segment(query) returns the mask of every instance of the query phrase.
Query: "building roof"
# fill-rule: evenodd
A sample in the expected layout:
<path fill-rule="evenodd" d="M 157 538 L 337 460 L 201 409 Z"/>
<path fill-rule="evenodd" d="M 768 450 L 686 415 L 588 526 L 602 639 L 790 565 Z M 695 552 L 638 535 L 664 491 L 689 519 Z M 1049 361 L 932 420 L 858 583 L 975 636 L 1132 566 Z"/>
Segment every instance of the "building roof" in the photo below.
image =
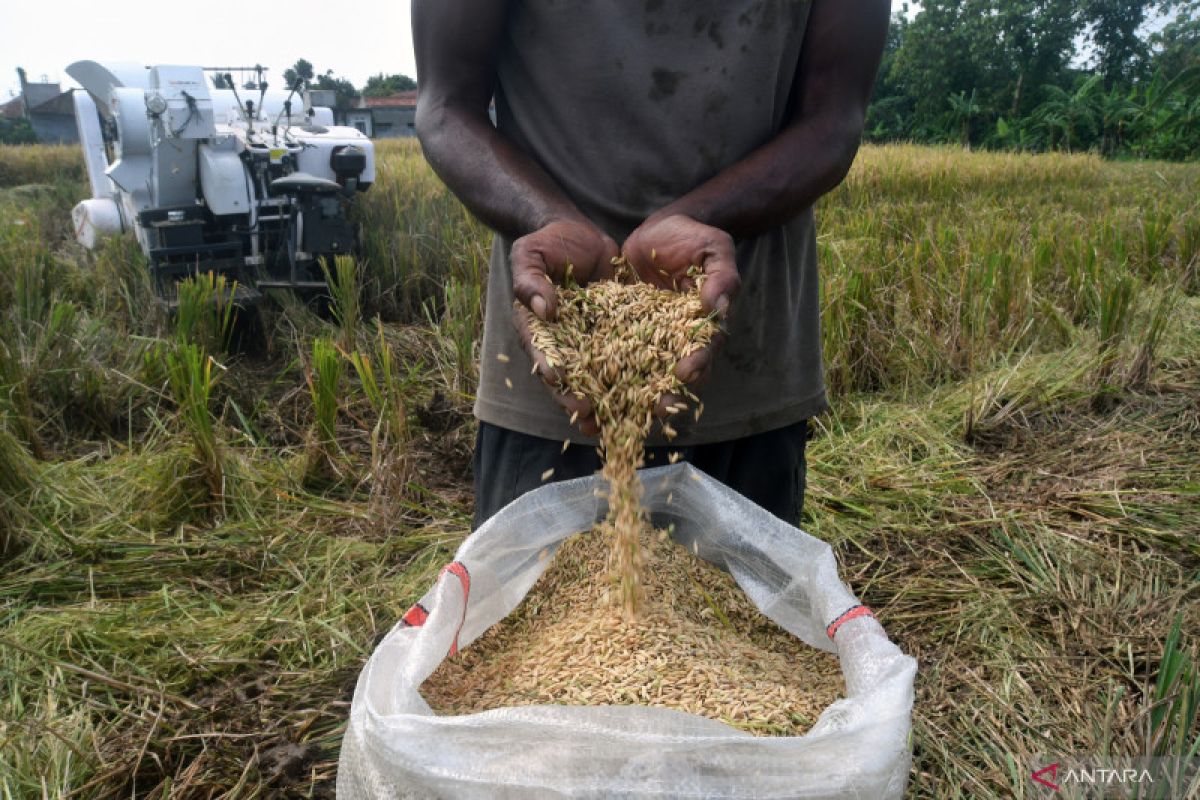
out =
<path fill-rule="evenodd" d="M 18 95 L 0 105 L 0 117 L 11 119 L 23 118 L 24 112 L 22 97 Z"/>
<path fill-rule="evenodd" d="M 363 97 L 364 102 L 363 105 L 367 108 L 400 107 L 409 108 L 416 108 L 418 91 L 416 90 L 395 93 L 391 95 L 379 97 Z"/>
<path fill-rule="evenodd" d="M 68 90 L 41 103 L 32 107 L 29 112 L 31 115 L 36 114 L 53 114 L 74 116 L 73 90 Z"/>
<path fill-rule="evenodd" d="M 59 83 L 24 81 L 22 88 L 25 97 L 31 110 L 53 99 L 61 94 Z"/>

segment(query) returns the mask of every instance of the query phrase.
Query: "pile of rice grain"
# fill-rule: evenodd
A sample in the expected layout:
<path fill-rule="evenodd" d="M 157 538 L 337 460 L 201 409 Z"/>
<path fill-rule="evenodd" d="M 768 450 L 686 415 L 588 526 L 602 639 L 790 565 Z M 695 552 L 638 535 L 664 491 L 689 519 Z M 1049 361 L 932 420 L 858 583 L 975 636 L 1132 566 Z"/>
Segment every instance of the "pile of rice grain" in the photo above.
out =
<path fill-rule="evenodd" d="M 649 557 L 643 583 L 645 601 L 636 621 L 628 621 L 608 598 L 610 582 L 602 580 L 610 552 L 607 536 L 589 531 L 566 540 L 541 578 L 512 614 L 455 657 L 447 659 L 423 685 L 422 694 L 439 713 L 468 714 L 501 707 L 549 703 L 572 705 L 644 705 L 669 708 L 717 719 L 754 734 L 776 736 L 802 735 L 843 689 L 837 656 L 809 647 L 761 615 L 729 575 L 689 553 L 661 532 L 642 533 L 640 543 Z"/>
<path fill-rule="evenodd" d="M 645 439 L 650 432 L 658 399 L 665 394 L 693 397 L 673 373 L 680 360 L 710 343 L 718 324 L 703 312 L 698 289 L 704 277 L 695 275 L 696 286 L 687 292 L 668 291 L 634 280 L 625 264 L 618 262 L 618 280 L 557 289 L 558 315 L 554 324 L 531 318 L 532 343 L 544 354 L 550 366 L 562 371 L 566 389 L 590 401 L 594 408 L 604 462 L 602 474 L 609 486 L 609 513 L 604 525 L 613 542 L 613 574 L 620 587 L 620 600 L 630 618 L 638 611 L 641 598 L 640 582 L 645 562 L 638 548 L 638 533 L 648 525 L 641 504 L 641 486 L 635 471 L 641 466 Z M 666 435 L 674 435 L 670 424 L 663 425 Z"/>

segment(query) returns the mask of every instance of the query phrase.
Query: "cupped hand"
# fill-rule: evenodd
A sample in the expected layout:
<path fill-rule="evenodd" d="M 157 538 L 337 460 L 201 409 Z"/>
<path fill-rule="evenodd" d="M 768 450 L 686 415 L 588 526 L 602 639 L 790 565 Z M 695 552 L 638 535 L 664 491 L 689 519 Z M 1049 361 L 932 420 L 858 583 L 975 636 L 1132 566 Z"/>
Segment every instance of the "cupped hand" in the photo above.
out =
<path fill-rule="evenodd" d="M 695 287 L 694 266 L 706 276 L 699 291 L 703 310 L 724 319 L 740 288 L 740 278 L 737 268 L 733 239 L 728 233 L 681 214 L 651 216 L 628 237 L 623 248 L 623 257 L 642 279 L 661 288 L 687 292 Z M 702 384 L 711 371 L 713 357 L 723 343 L 723 335 L 718 333 L 708 345 L 681 359 L 675 369 L 675 376 L 689 389 Z M 665 418 L 688 407 L 683 397 L 666 393 L 659 400 L 655 409 L 658 416 Z"/>
<path fill-rule="evenodd" d="M 568 277 L 580 284 L 613 277 L 612 261 L 620 254 L 616 242 L 589 222 L 572 220 L 558 220 L 514 241 L 511 256 L 514 295 L 517 301 L 514 305 L 514 322 L 523 346 L 532 361 L 539 376 L 551 391 L 555 400 L 572 418 L 584 435 L 594 436 L 599 433 L 591 403 L 566 390 L 561 369 L 550 366 L 545 357 L 533 344 L 529 321 L 532 314 L 549 322 L 557 318 L 557 303 L 555 286 L 564 283 Z"/>
<path fill-rule="evenodd" d="M 613 273 L 612 261 L 620 252 L 614 240 L 587 221 L 558 220 L 514 241 L 511 252 L 513 291 L 518 301 L 543 320 L 554 320 L 558 309 L 554 286 L 563 284 L 568 276 L 580 284 L 611 277 Z"/>
<path fill-rule="evenodd" d="M 706 277 L 701 288 L 700 297 L 704 310 L 710 313 L 714 311 L 723 319 L 741 287 L 732 237 L 724 231 L 681 214 L 670 214 L 663 216 L 653 215 L 641 224 L 625 241 L 622 254 L 642 279 L 662 288 L 686 291 L 694 288 L 695 282 L 690 274 L 692 266 L 698 268 Z"/>
<path fill-rule="evenodd" d="M 531 311 L 518 303 L 514 303 L 514 320 L 522 345 L 534 364 L 536 372 L 550 390 L 554 399 L 572 419 L 584 435 L 593 437 L 599 435 L 599 427 L 596 421 L 593 406 L 587 399 L 582 398 L 565 388 L 565 374 L 561 367 L 551 367 L 544 354 L 532 343 L 532 332 L 530 322 L 533 316 Z"/>

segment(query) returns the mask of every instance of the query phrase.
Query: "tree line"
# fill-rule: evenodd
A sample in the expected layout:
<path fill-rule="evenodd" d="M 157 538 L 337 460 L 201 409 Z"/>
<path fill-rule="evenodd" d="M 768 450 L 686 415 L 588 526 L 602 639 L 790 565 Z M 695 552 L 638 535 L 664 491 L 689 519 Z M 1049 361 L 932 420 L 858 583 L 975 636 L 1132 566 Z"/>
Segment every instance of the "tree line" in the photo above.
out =
<path fill-rule="evenodd" d="M 313 89 L 334 91 L 336 100 L 335 104 L 338 109 L 347 109 L 355 106 L 361 97 L 373 97 L 388 96 L 399 92 L 415 90 L 417 86 L 415 79 L 403 74 L 386 74 L 382 73 L 369 77 L 360 92 L 348 79 L 337 77 L 331 69 L 318 76 L 311 62 L 305 59 L 299 59 L 295 64 L 284 71 L 284 80 L 289 87 L 300 81 L 306 86 Z"/>
<path fill-rule="evenodd" d="M 906 6 L 892 18 L 885 54 L 867 121 L 866 136 L 871 141 L 909 141 L 1028 151 L 1094 151 L 1106 156 L 1180 160 L 1200 158 L 1200 0 L 925 0 L 914 15 Z"/>

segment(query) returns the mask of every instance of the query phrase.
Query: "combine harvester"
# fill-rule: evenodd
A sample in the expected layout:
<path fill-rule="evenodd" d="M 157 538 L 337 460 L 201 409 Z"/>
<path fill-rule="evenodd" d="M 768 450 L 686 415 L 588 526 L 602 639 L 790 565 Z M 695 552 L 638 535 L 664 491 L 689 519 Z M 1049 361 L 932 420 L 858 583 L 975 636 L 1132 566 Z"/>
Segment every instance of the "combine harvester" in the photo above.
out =
<path fill-rule="evenodd" d="M 74 93 L 75 112 L 93 197 L 72 209 L 76 238 L 90 250 L 101 238 L 133 230 L 147 258 L 158 297 L 173 305 L 178 279 L 211 271 L 238 283 L 238 304 L 253 305 L 265 289 L 277 288 L 322 295 L 328 291 L 322 262 L 357 249 L 356 227 L 346 218 L 352 200 L 374 182 L 374 147 L 367 137 L 354 128 L 335 125 L 329 108 L 307 108 L 298 85 L 288 90 L 268 90 L 261 67 L 254 67 L 258 79 L 238 94 L 229 72 L 192 66 L 143 67 L 78 61 L 66 70 L 87 91 Z M 221 88 L 213 88 L 204 72 L 213 72 Z"/>

